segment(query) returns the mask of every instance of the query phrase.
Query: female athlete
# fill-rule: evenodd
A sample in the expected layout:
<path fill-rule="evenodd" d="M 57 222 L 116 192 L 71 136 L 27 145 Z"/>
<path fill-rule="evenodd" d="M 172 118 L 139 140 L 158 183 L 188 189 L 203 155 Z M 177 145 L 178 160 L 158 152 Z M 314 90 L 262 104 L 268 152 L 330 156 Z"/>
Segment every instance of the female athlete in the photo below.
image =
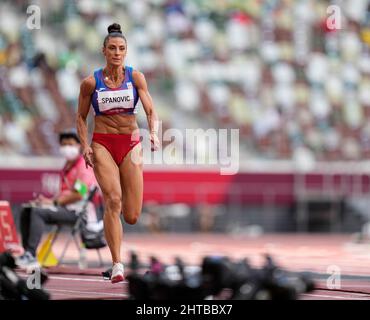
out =
<path fill-rule="evenodd" d="M 93 167 L 96 178 L 103 194 L 104 202 L 104 232 L 112 257 L 112 271 L 111 282 L 116 283 L 124 280 L 124 267 L 121 260 L 122 225 L 119 216 L 122 212 L 126 224 L 135 224 L 141 214 L 143 193 L 143 181 L 142 164 L 132 160 L 132 158 L 138 159 L 142 158 L 142 148 L 135 115 L 137 111 L 136 105 L 140 98 L 146 114 L 150 132 L 151 150 L 155 152 L 159 147 L 159 141 L 157 136 L 158 120 L 144 75 L 131 67 L 124 64 L 127 51 L 127 41 L 122 33 L 120 24 L 114 23 L 108 27 L 108 34 L 105 38 L 102 50 L 106 60 L 106 66 L 99 69 L 81 82 L 77 116 L 77 128 L 81 143 L 83 155 L 87 166 Z M 88 139 L 87 118 L 91 104 L 95 115 L 92 143 L 89 146 Z"/>

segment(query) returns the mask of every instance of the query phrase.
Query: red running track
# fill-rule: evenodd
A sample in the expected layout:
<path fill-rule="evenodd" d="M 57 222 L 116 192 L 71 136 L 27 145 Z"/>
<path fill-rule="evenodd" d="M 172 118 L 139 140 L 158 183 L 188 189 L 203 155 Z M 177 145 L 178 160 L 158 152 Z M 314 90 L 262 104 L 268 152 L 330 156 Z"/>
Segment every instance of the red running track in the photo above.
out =
<path fill-rule="evenodd" d="M 128 263 L 129 251 L 134 249 L 143 263 L 148 263 L 150 256 L 154 255 L 160 259 L 163 263 L 172 264 L 176 256 L 180 256 L 186 264 L 200 265 L 203 256 L 213 254 L 226 255 L 233 259 L 247 258 L 252 266 L 260 267 L 264 262 L 264 254 L 269 253 L 280 267 L 290 271 L 306 271 L 318 274 L 316 290 L 308 294 L 301 295 L 300 299 L 308 300 L 370 300 L 370 243 L 355 243 L 350 235 L 312 234 L 268 234 L 257 237 L 252 237 L 245 235 L 234 236 L 222 234 L 124 234 L 123 261 Z M 79 252 L 71 245 L 65 256 L 69 266 L 54 267 L 46 269 L 50 277 L 45 287 L 50 293 L 52 299 L 60 300 L 69 299 L 127 299 L 128 294 L 127 282 L 112 285 L 110 281 L 102 279 L 101 272 L 109 266 L 110 256 L 109 251 L 106 247 L 100 251 L 106 264 L 105 268 L 91 268 L 79 270 L 77 264 Z M 327 281 L 333 268 L 340 271 L 341 277 L 340 283 L 336 282 L 336 288 L 328 287 Z M 98 261 L 96 252 L 91 249 L 88 253 L 89 266 L 96 266 Z M 61 252 L 65 239 L 60 238 L 52 250 L 58 257 Z M 20 271 L 20 275 L 27 276 L 24 272 Z"/>

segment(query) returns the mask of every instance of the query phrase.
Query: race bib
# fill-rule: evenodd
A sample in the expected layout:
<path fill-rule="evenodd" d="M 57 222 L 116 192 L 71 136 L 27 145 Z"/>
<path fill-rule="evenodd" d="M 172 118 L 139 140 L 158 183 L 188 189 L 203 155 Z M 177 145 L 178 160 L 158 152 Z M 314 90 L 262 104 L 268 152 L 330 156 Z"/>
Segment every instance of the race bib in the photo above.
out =
<path fill-rule="evenodd" d="M 130 109 L 134 107 L 134 100 L 133 91 L 129 89 L 124 90 L 110 91 L 98 91 L 98 100 L 99 110 L 102 112 L 108 111 L 116 109 Z"/>

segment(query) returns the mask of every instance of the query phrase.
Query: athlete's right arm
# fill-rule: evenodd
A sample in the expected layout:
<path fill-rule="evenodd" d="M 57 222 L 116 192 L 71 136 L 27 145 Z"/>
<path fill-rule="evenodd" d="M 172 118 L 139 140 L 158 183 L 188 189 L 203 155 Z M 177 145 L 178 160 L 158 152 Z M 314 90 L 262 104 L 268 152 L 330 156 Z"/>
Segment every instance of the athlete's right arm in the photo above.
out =
<path fill-rule="evenodd" d="M 89 145 L 88 140 L 87 117 L 90 109 L 91 100 L 91 96 L 95 88 L 95 79 L 92 75 L 83 80 L 80 87 L 80 91 L 78 103 L 78 108 L 76 122 L 77 129 L 79 137 L 81 142 L 82 152 L 86 163 L 86 167 L 89 166 L 93 167 L 92 155 L 93 153 L 92 149 Z"/>

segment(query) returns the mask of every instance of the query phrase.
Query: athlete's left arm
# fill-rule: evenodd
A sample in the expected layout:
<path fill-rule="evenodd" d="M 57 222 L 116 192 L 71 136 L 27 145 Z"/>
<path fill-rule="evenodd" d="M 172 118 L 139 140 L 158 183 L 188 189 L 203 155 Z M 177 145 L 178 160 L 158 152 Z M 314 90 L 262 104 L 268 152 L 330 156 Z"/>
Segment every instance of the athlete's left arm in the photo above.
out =
<path fill-rule="evenodd" d="M 134 69 L 133 74 L 133 79 L 143 106 L 147 117 L 148 125 L 150 132 L 150 137 L 152 145 L 152 151 L 158 150 L 159 146 L 158 132 L 159 122 L 158 116 L 155 110 L 152 98 L 149 92 L 147 83 L 144 74 Z"/>

